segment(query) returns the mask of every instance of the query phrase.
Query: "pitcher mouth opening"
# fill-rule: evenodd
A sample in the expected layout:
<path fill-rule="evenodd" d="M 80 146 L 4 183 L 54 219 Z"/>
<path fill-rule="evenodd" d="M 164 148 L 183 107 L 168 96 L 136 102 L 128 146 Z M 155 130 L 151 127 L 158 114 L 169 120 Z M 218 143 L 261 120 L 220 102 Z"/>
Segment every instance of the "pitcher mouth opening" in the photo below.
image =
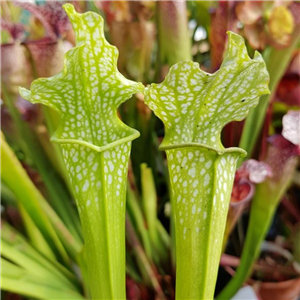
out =
<path fill-rule="evenodd" d="M 174 149 L 187 148 L 189 147 L 202 148 L 209 151 L 212 151 L 218 154 L 219 155 L 229 154 L 231 153 L 238 154 L 240 158 L 241 157 L 245 157 L 247 156 L 247 152 L 244 149 L 236 147 L 232 147 L 228 148 L 220 149 L 203 144 L 190 142 L 191 143 L 177 144 L 165 145 L 161 145 L 159 146 L 159 150 L 162 151 Z"/>
<path fill-rule="evenodd" d="M 139 131 L 134 130 L 132 134 L 114 141 L 102 146 L 98 146 L 92 143 L 81 140 L 75 139 L 61 139 L 54 136 L 50 139 L 53 143 L 64 144 L 75 144 L 87 147 L 97 152 L 103 152 L 113 148 L 124 143 L 129 142 L 139 137 L 140 135 Z"/>

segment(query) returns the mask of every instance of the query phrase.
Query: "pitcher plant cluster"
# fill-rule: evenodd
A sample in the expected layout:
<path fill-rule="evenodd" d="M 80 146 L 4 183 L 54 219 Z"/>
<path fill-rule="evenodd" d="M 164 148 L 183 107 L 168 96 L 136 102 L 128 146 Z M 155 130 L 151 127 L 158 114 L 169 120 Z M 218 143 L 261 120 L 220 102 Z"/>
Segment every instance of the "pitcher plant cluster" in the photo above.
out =
<path fill-rule="evenodd" d="M 145 276 L 161 299 L 165 299 L 159 283 L 151 266 L 154 261 L 160 265 L 170 244 L 162 224 L 152 217 L 156 212 L 156 196 L 153 175 L 145 163 L 140 167 L 141 183 L 127 182 L 132 170 L 130 159 L 132 141 L 140 137 L 139 131 L 123 123 L 119 112 L 120 106 L 134 95 L 138 95 L 164 125 L 164 137 L 158 148 L 166 153 L 169 182 L 174 248 L 174 257 L 176 269 L 176 299 L 213 299 L 221 256 L 227 239 L 236 221 L 234 215 L 236 211 L 229 205 L 238 179 L 236 169 L 240 159 L 247 157 L 247 151 L 237 147 L 224 147 L 221 141 L 221 134 L 224 127 L 231 122 L 244 120 L 251 109 L 257 106 L 260 98 L 268 97 L 270 80 L 265 61 L 260 53 L 255 51 L 253 58 L 249 57 L 244 38 L 228 30 L 228 43 L 220 69 L 211 74 L 200 69 L 199 64 L 186 59 L 174 64 L 169 70 L 162 83 L 148 85 L 127 79 L 117 70 L 119 51 L 105 39 L 104 19 L 95 12 L 78 13 L 70 3 L 62 5 L 67 14 L 76 36 L 76 46 L 65 53 L 63 70 L 53 77 L 42 76 L 32 82 L 29 90 L 21 87 L 19 91 L 23 99 L 49 107 L 58 113 L 59 125 L 50 137 L 65 165 L 68 188 L 74 197 L 81 222 L 82 234 L 71 221 L 67 227 L 30 180 L 3 137 L 1 149 L 2 167 L 2 180 L 20 199 L 19 207 L 34 245 L 39 251 L 29 244 L 9 224 L 4 224 L 2 256 L 3 266 L 22 276 L 22 270 L 12 264 L 10 260 L 28 271 L 32 262 L 26 255 L 38 258 L 35 264 L 35 274 L 27 274 L 28 280 L 16 288 L 16 277 L 10 273 L 4 273 L 2 289 L 42 299 L 43 291 L 37 289 L 38 283 L 32 281 L 33 292 L 30 288 L 31 276 L 38 276 L 40 266 L 47 266 L 48 273 L 41 272 L 41 281 L 49 281 L 48 297 L 52 299 L 126 299 L 126 243 L 125 224 L 127 232 L 133 231 L 125 211 L 137 211 L 136 194 L 131 184 L 141 185 L 145 215 L 149 229 L 149 236 L 143 229 L 143 217 L 136 213 L 133 222 L 138 227 L 143 246 L 150 262 L 142 251 L 135 235 L 131 236 L 133 248 L 139 256 L 138 264 L 150 277 Z M 244 252 L 236 276 L 219 295 L 220 299 L 230 299 L 250 274 L 252 265 L 259 254 L 259 247 L 269 226 L 277 204 L 289 182 L 289 169 L 295 168 L 297 161 L 284 157 L 290 166 L 284 169 L 287 178 L 273 176 L 266 163 L 246 161 L 240 169 L 241 183 L 252 189 L 251 174 L 253 169 L 265 172 L 255 196 L 272 192 L 273 203 L 264 203 L 267 219 L 261 222 L 261 232 L 251 232 L 247 237 Z M 65 265 L 71 265 L 70 256 L 80 268 L 85 291 L 82 291 L 75 276 Z M 254 228 L 255 217 L 262 212 L 261 204 L 254 199 L 249 227 Z M 24 254 L 15 255 L 13 245 L 24 248 Z M 244 136 L 241 143 L 248 151 L 252 147 Z M 13 178 L 19 182 L 15 185 L 9 185 Z M 162 256 L 157 257 L 152 252 L 152 248 Z M 55 261 L 55 257 L 59 258 L 52 267 L 49 261 Z M 290 113 L 290 118 L 299 118 L 296 114 Z M 274 150 L 268 157 L 277 156 Z M 16 233 L 15 241 L 10 237 Z M 281 191 L 275 188 L 281 184 Z M 35 215 L 31 220 L 29 212 Z"/>
<path fill-rule="evenodd" d="M 116 114 L 118 106 L 131 97 L 133 93 L 141 92 L 145 94 L 145 102 L 164 123 L 166 134 L 160 149 L 166 150 L 172 190 L 172 201 L 176 234 L 176 299 L 209 299 L 213 297 L 230 196 L 237 160 L 246 153 L 239 148 L 224 149 L 220 140 L 221 129 L 230 121 L 244 119 L 249 109 L 257 104 L 259 96 L 269 93 L 268 86 L 269 77 L 262 57 L 257 53 L 252 61 L 249 57 L 242 38 L 234 33 L 229 32 L 229 46 L 223 63 L 219 71 L 213 74 L 204 73 L 196 62 L 186 61 L 174 65 L 162 84 L 153 84 L 145 88 L 139 83 L 127 80 L 117 70 L 118 51 L 105 40 L 102 17 L 94 13 L 78 14 L 70 3 L 63 6 L 69 17 L 76 35 L 77 46 L 66 53 L 64 71 L 53 77 L 35 80 L 32 84 L 30 90 L 19 89 L 23 98 L 34 103 L 41 103 L 60 111 L 62 118 L 60 126 L 52 138 L 53 142 L 60 143 L 74 193 L 83 228 L 89 280 L 93 299 L 125 299 L 125 208 L 127 169 L 132 140 L 139 136 L 138 132 L 122 123 Z"/>

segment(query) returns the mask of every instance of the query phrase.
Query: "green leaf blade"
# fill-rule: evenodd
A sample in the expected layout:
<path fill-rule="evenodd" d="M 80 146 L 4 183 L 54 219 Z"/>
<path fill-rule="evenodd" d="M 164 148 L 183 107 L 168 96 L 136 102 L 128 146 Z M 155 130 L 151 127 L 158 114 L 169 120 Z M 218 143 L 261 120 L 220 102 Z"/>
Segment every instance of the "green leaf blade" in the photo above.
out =
<path fill-rule="evenodd" d="M 60 257 L 67 263 L 69 263 L 69 258 L 62 242 L 59 238 L 57 230 L 50 221 L 48 214 L 44 214 L 43 206 L 46 201 L 34 185 L 28 176 L 12 150 L 10 148 L 6 142 L 1 131 L 1 159 L 2 163 L 1 170 L 1 178 L 5 184 L 9 187 L 16 197 L 19 203 L 23 206 L 43 235 L 54 253 Z"/>
<path fill-rule="evenodd" d="M 65 282 L 69 285 L 70 282 L 77 283 L 75 276 L 71 272 L 58 262 L 54 260 L 50 260 L 44 257 L 36 248 L 32 247 L 24 237 L 16 230 L 6 223 L 4 221 L 1 226 L 1 239 L 2 245 L 6 245 L 6 247 L 1 247 L 1 256 L 8 258 L 12 262 L 13 262 L 27 270 L 34 275 L 41 275 L 41 273 L 46 273 L 55 277 L 57 281 L 61 283 Z"/>
<path fill-rule="evenodd" d="M 27 270 L 25 270 L 1 257 L 1 290 L 7 291 L 18 294 L 39 299 L 82 299 L 80 300 L 86 299 L 76 291 L 69 288 L 62 288 L 54 284 L 47 282 L 45 285 L 45 280 L 29 273 Z"/>

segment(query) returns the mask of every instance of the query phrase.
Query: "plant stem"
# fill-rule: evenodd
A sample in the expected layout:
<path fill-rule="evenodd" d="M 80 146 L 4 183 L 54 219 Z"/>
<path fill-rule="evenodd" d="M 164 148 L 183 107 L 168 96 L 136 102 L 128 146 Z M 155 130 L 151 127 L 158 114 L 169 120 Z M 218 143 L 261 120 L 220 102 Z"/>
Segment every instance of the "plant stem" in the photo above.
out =
<path fill-rule="evenodd" d="M 125 286 L 125 207 L 127 176 L 127 168 L 131 146 L 131 142 L 130 141 L 102 152 L 97 152 L 85 146 L 73 144 L 62 144 L 63 153 L 75 195 L 80 216 L 85 240 L 85 252 L 92 299 L 126 299 Z"/>
<path fill-rule="evenodd" d="M 233 180 L 235 167 L 237 160 L 241 153 L 238 150 L 225 152 L 221 155 L 215 152 L 200 146 L 196 147 L 184 147 L 167 150 L 168 163 L 171 181 L 176 239 L 176 299 L 213 299 L 214 290 L 218 269 L 218 264 L 220 257 L 228 207 Z"/>

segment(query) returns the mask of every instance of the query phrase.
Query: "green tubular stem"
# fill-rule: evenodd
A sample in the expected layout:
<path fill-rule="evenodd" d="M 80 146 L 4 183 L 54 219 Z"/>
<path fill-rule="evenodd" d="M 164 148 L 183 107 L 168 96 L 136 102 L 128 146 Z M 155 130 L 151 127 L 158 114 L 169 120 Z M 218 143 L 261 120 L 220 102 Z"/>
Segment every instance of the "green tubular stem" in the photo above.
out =
<path fill-rule="evenodd" d="M 166 150 L 171 181 L 173 211 L 175 226 L 176 254 L 176 299 L 213 299 L 215 285 L 216 281 L 226 219 L 237 159 L 244 153 L 236 149 L 227 149 L 222 155 L 206 147 L 193 145 L 180 148 L 178 147 Z"/>
<path fill-rule="evenodd" d="M 131 146 L 131 141 L 101 152 L 94 151 L 90 148 L 79 144 L 61 144 L 65 161 L 70 177 L 71 184 L 74 191 L 81 220 L 85 241 L 85 249 L 90 286 L 92 299 L 126 299 L 125 286 L 125 207 L 128 163 Z"/>
<path fill-rule="evenodd" d="M 263 95 L 260 99 L 259 104 L 255 108 L 250 111 L 248 116 L 245 122 L 242 135 L 239 146 L 247 151 L 248 156 L 238 162 L 240 164 L 246 159 L 250 158 L 260 133 L 262 129 L 266 113 L 271 100 L 273 97 L 277 87 L 280 80 L 284 74 L 289 63 L 292 55 L 300 40 L 299 33 L 293 40 L 290 46 L 284 49 L 280 50 L 273 48 L 268 48 L 264 51 L 263 56 L 266 62 L 267 69 L 270 75 L 270 81 L 269 86 L 271 94 L 267 95 Z"/>
<path fill-rule="evenodd" d="M 171 246 L 170 250 L 171 254 L 171 256 L 172 270 L 174 274 L 176 271 L 176 235 L 175 228 L 174 213 L 174 209 L 171 209 L 170 220 L 170 228 Z M 171 195 L 170 199 L 171 207 L 173 207 L 173 200 Z"/>
<path fill-rule="evenodd" d="M 292 170 L 296 168 L 298 157 L 292 157 L 287 163 L 287 165 L 281 170 L 280 179 L 275 181 L 271 178 L 257 186 L 256 192 L 251 205 L 251 213 L 246 238 L 239 266 L 235 275 L 229 283 L 218 296 L 217 299 L 222 300 L 231 299 L 242 285 L 252 273 L 252 268 L 253 264 L 259 256 L 261 244 L 265 237 L 270 227 L 275 212 L 279 202 L 291 182 L 293 174 Z"/>

